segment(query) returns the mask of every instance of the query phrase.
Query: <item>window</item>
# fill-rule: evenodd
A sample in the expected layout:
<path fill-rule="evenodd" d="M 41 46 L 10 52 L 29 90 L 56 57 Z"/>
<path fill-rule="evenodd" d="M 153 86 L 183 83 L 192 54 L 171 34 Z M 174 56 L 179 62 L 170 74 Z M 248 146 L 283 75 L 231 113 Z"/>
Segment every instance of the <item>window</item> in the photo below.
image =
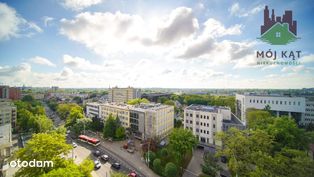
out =
<path fill-rule="evenodd" d="M 209 116 L 207 116 L 207 119 L 209 119 Z"/>
<path fill-rule="evenodd" d="M 215 128 L 215 124 L 213 124 L 213 128 Z"/>
<path fill-rule="evenodd" d="M 196 115 L 196 118 L 199 118 L 199 115 Z"/>
<path fill-rule="evenodd" d="M 209 123 L 207 123 L 207 127 L 209 127 Z"/>
<path fill-rule="evenodd" d="M 291 105 L 291 102 L 289 100 L 289 105 Z"/>
<path fill-rule="evenodd" d="M 281 37 L 281 33 L 280 32 L 276 32 L 275 35 L 276 38 L 280 38 Z"/>
<path fill-rule="evenodd" d="M 259 103 L 259 100 L 257 100 L 257 103 Z"/>
<path fill-rule="evenodd" d="M 186 113 L 186 116 L 188 116 L 188 113 Z"/>
<path fill-rule="evenodd" d="M 196 132 L 199 132 L 199 130 L 200 129 L 196 128 Z"/>
<path fill-rule="evenodd" d="M 190 120 L 190 124 L 193 124 L 193 122 L 194 121 Z"/>
<path fill-rule="evenodd" d="M 276 104 L 278 104 L 278 101 L 276 101 Z"/>
<path fill-rule="evenodd" d="M 300 106 L 300 102 L 298 102 L 299 107 Z"/>
<path fill-rule="evenodd" d="M 203 133 L 203 130 L 201 128 L 200 132 Z"/>
<path fill-rule="evenodd" d="M 199 123 L 200 122 L 196 121 L 196 125 L 199 125 Z"/>
<path fill-rule="evenodd" d="M 202 126 L 203 124 L 201 121 L 200 125 Z"/>
<path fill-rule="evenodd" d="M 190 116 L 191 117 L 193 117 L 191 113 Z"/>
<path fill-rule="evenodd" d="M 186 123 L 188 123 L 188 120 L 186 120 Z"/>
<path fill-rule="evenodd" d="M 282 103 L 282 101 L 280 101 L 280 106 Z"/>
<path fill-rule="evenodd" d="M 251 98 L 250 100 L 250 104 L 252 102 Z"/>
<path fill-rule="evenodd" d="M 215 120 L 215 117 L 213 117 L 213 120 Z"/>
<path fill-rule="evenodd" d="M 255 103 L 255 100 L 253 100 L 253 103 Z"/>
<path fill-rule="evenodd" d="M 201 118 L 203 118 L 202 114 L 200 117 Z"/>

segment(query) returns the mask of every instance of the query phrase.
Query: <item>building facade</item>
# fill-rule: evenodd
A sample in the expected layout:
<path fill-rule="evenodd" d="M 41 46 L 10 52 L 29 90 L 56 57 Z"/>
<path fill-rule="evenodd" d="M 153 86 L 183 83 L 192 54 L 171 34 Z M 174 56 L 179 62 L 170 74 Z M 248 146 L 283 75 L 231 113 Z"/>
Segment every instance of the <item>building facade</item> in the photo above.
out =
<path fill-rule="evenodd" d="M 131 87 L 123 88 L 113 87 L 115 88 L 111 88 L 108 93 L 108 101 L 111 102 L 122 103 L 126 103 L 130 100 L 132 99 L 141 98 L 141 91 L 138 89 L 136 89 Z"/>
<path fill-rule="evenodd" d="M 21 99 L 21 93 L 19 88 L 6 86 L 0 86 L 0 98 L 3 99 L 9 99 L 16 100 Z"/>
<path fill-rule="evenodd" d="M 236 116 L 240 118 L 245 124 L 246 122 L 246 115 L 247 111 L 249 108 L 260 109 L 265 109 L 267 105 L 269 110 L 273 112 L 274 115 L 278 116 L 282 116 L 286 115 L 287 116 L 292 117 L 301 123 L 304 118 L 305 110 L 305 98 L 303 97 L 282 96 L 278 95 L 260 95 L 253 93 L 249 93 L 245 94 L 236 94 Z"/>
<path fill-rule="evenodd" d="M 8 100 L 1 99 L 0 102 L 0 167 L 2 167 L 4 163 L 4 160 L 10 156 L 11 155 L 12 139 L 12 128 L 16 121 L 16 108 L 13 103 Z M 0 174 L 5 174 L 5 170 L 4 172 L 2 168 Z"/>
<path fill-rule="evenodd" d="M 166 137 L 170 132 L 174 126 L 174 107 L 166 105 L 152 103 L 146 104 L 134 105 L 130 105 L 119 103 L 105 103 L 101 105 L 101 117 L 105 120 L 111 115 L 119 118 L 123 127 L 128 128 L 134 133 L 134 136 L 140 139 L 144 139 L 157 137 L 162 138 Z"/>
<path fill-rule="evenodd" d="M 220 146 L 221 142 L 215 140 L 215 136 L 217 132 L 226 131 L 231 127 L 235 127 L 241 129 L 245 128 L 243 124 L 231 113 L 231 109 L 229 107 L 197 105 L 190 105 L 184 109 L 184 128 L 192 131 L 199 141 L 201 145 L 216 145 Z"/>
<path fill-rule="evenodd" d="M 101 118 L 101 109 L 100 107 L 101 103 L 93 102 L 89 102 L 91 103 L 86 103 L 86 116 L 90 118 L 96 117 L 97 118 Z"/>
<path fill-rule="evenodd" d="M 305 105 L 306 103 L 305 109 L 305 113 L 303 121 L 302 119 L 302 124 L 305 125 L 307 125 L 311 123 L 314 124 L 314 96 L 310 97 L 306 97 L 306 98 Z"/>

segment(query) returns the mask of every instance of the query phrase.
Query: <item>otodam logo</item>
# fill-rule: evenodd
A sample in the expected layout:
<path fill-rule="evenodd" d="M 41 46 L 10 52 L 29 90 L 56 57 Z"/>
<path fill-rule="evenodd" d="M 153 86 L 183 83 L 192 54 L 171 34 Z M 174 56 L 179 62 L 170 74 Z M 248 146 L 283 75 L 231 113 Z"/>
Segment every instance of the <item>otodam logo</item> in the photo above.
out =
<path fill-rule="evenodd" d="M 291 10 L 286 10 L 283 16 L 275 16 L 274 8 L 273 10 L 272 8 L 271 18 L 269 15 L 269 11 L 268 6 L 265 6 L 264 13 L 264 23 L 261 27 L 261 36 L 259 39 L 270 44 L 275 45 L 285 45 L 298 39 L 297 34 L 297 21 L 293 19 Z"/>

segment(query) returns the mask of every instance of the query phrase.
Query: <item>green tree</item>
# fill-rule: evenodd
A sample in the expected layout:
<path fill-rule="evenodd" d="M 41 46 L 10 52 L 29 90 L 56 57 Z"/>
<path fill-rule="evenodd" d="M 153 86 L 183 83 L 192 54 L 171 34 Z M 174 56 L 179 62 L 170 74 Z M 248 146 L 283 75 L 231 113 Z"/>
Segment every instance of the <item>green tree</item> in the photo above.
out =
<path fill-rule="evenodd" d="M 94 168 L 94 164 L 92 160 L 88 159 L 85 159 L 79 166 L 81 172 L 84 176 L 85 177 L 90 177 L 92 176 L 91 173 L 92 172 Z"/>
<path fill-rule="evenodd" d="M 177 128 L 173 129 L 169 137 L 169 150 L 171 151 L 170 153 L 174 155 L 180 166 L 182 167 L 184 162 L 184 158 L 187 153 L 192 151 L 192 147 L 193 149 L 197 144 L 198 142 L 196 138 L 192 133 L 191 131 L 186 129 L 180 128 Z"/>
<path fill-rule="evenodd" d="M 53 129 L 53 123 L 51 119 L 49 119 L 44 115 L 35 115 L 34 117 L 33 115 L 34 121 L 34 125 L 32 126 L 33 125 L 29 125 L 34 128 L 34 131 L 38 133 L 41 132 L 45 132 L 49 131 Z"/>
<path fill-rule="evenodd" d="M 161 151 L 161 156 L 163 157 L 167 157 L 168 155 L 168 150 L 165 148 L 164 147 Z"/>
<path fill-rule="evenodd" d="M 150 101 L 145 98 L 139 99 L 141 98 L 136 98 L 138 99 L 133 99 L 128 101 L 128 104 L 133 105 L 139 104 L 142 103 L 150 103 L 148 102 Z"/>
<path fill-rule="evenodd" d="M 122 173 L 114 172 L 109 175 L 112 177 L 128 177 L 128 176 Z"/>
<path fill-rule="evenodd" d="M 108 118 L 105 122 L 103 133 L 104 138 L 108 138 L 109 137 L 113 138 L 115 135 L 116 125 L 115 120 L 112 115 L 111 113 Z"/>
<path fill-rule="evenodd" d="M 17 124 L 20 129 L 24 131 L 27 131 L 29 129 L 28 122 L 31 118 L 33 116 L 31 112 L 24 108 L 20 109 L 17 109 Z"/>
<path fill-rule="evenodd" d="M 259 128 L 261 129 L 265 129 L 270 124 L 273 122 L 273 118 L 272 118 L 270 113 L 268 111 L 262 110 L 248 109 L 247 112 L 247 116 L 246 114 L 247 120 L 248 128 L 255 129 Z"/>
<path fill-rule="evenodd" d="M 203 158 L 204 160 L 204 164 L 200 165 L 202 166 L 202 171 L 203 173 L 214 177 L 215 176 L 216 176 L 218 171 L 221 169 L 218 163 L 218 159 L 214 157 L 215 156 L 211 153 L 206 153 Z"/>
<path fill-rule="evenodd" d="M 173 177 L 177 176 L 177 168 L 175 164 L 171 162 L 168 162 L 165 167 L 165 172 L 164 172 L 166 177 Z"/>
<path fill-rule="evenodd" d="M 77 119 L 76 123 L 73 124 L 72 129 L 75 133 L 76 134 L 81 134 L 84 129 L 86 130 L 90 129 L 90 128 L 92 121 L 91 119 L 87 118 L 84 117 L 84 118 Z"/>
<path fill-rule="evenodd" d="M 153 162 L 153 168 L 156 173 L 160 175 L 162 174 L 163 168 L 162 170 L 161 160 L 157 158 L 157 160 L 156 158 Z"/>
<path fill-rule="evenodd" d="M 247 176 L 252 171 L 257 168 L 262 169 L 265 164 L 263 160 L 267 157 L 271 150 L 272 145 L 273 141 L 273 137 L 269 135 L 264 131 L 260 130 L 248 130 L 242 131 L 235 128 L 231 128 L 225 133 L 222 132 L 218 134 L 218 138 L 224 143 L 224 148 L 217 154 L 220 156 L 226 156 L 228 159 L 228 166 L 230 171 L 233 176 L 237 175 L 240 176 Z"/>
<path fill-rule="evenodd" d="M 145 158 L 149 163 L 149 164 L 153 165 L 152 164 L 156 157 L 156 154 L 154 152 L 150 151 L 149 151 L 145 154 Z"/>
<path fill-rule="evenodd" d="M 42 177 L 86 177 L 85 174 L 80 171 L 80 168 L 71 161 L 64 161 L 65 166 L 58 168 L 56 168 L 52 170 L 47 173 L 40 175 Z M 91 176 L 89 175 L 88 175 L 86 176 Z"/>
<path fill-rule="evenodd" d="M 115 136 L 116 138 L 121 140 L 122 139 L 125 137 L 125 128 L 121 126 L 117 128 L 115 134 Z"/>
<path fill-rule="evenodd" d="M 22 99 L 23 102 L 33 102 L 34 100 L 33 96 L 29 95 L 25 95 Z"/>
<path fill-rule="evenodd" d="M 24 167 L 20 168 L 16 174 L 16 176 L 39 176 L 52 170 L 61 167 L 65 167 L 65 160 L 61 156 L 61 154 L 66 154 L 71 150 L 71 146 L 66 143 L 65 137 L 60 134 L 54 133 L 41 133 L 37 134 L 33 134 L 33 136 L 27 143 L 25 147 L 18 150 L 15 155 L 17 159 L 19 159 L 22 161 L 30 161 L 34 159 L 38 161 L 52 161 L 54 165 L 51 167 L 36 168 L 30 167 Z"/>
<path fill-rule="evenodd" d="M 73 126 L 77 121 L 78 120 L 84 118 L 84 116 L 81 110 L 81 108 L 72 108 L 70 111 L 70 112 L 67 118 L 66 119 L 66 127 L 71 126 Z"/>

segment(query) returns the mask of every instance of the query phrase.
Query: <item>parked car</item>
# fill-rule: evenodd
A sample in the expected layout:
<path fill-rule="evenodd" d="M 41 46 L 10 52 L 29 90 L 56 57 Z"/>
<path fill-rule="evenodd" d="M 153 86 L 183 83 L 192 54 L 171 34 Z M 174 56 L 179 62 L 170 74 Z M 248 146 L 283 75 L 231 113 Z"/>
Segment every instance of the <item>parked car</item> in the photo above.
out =
<path fill-rule="evenodd" d="M 131 171 L 128 175 L 128 177 L 137 177 L 137 175 L 135 171 Z"/>
<path fill-rule="evenodd" d="M 74 141 L 72 144 L 73 148 L 76 148 L 77 146 L 77 145 Z"/>
<path fill-rule="evenodd" d="M 110 166 L 113 168 L 117 170 L 118 170 L 122 167 L 121 166 L 120 164 L 116 162 L 117 163 L 114 163 Z"/>
<path fill-rule="evenodd" d="M 95 155 L 93 156 L 99 157 L 101 155 L 100 151 L 96 150 L 96 152 L 95 150 L 93 154 Z"/>
<path fill-rule="evenodd" d="M 134 153 L 134 149 L 133 148 L 129 148 L 128 150 L 127 148 L 127 152 L 132 153 Z"/>
<path fill-rule="evenodd" d="M 94 165 L 95 169 L 99 169 L 101 166 L 101 164 L 99 160 L 95 160 L 94 163 Z"/>
<path fill-rule="evenodd" d="M 108 161 L 109 160 L 109 156 L 104 154 L 104 156 L 103 154 L 100 158 L 104 161 Z"/>

